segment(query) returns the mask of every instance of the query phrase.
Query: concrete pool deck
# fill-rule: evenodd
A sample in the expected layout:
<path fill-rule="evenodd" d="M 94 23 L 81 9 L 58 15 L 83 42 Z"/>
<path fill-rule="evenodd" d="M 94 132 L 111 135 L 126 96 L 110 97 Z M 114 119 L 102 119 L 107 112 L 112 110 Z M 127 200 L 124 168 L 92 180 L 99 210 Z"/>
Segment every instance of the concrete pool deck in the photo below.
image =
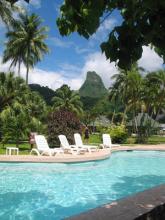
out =
<path fill-rule="evenodd" d="M 118 151 L 137 150 L 146 150 L 153 151 L 151 150 L 161 151 L 165 151 L 165 144 L 161 144 L 157 145 L 145 145 L 128 146 L 112 147 L 112 149 L 110 153 L 110 150 L 108 149 L 99 149 L 98 151 L 90 153 L 86 153 L 81 155 L 63 154 L 57 154 L 54 156 L 46 156 L 26 155 L 0 155 L 0 162 L 24 162 L 43 163 L 65 163 L 80 162 L 84 162 L 100 160 L 106 159 L 110 157 L 111 153 L 116 152 Z"/>

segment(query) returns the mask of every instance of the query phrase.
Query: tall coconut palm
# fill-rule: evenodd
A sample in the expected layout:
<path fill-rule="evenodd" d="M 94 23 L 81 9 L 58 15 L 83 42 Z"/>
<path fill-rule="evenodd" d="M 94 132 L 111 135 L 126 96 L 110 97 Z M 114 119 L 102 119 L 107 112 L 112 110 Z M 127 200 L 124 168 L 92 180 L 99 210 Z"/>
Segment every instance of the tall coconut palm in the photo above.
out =
<path fill-rule="evenodd" d="M 81 114 L 83 112 L 82 107 L 82 102 L 81 102 L 79 94 L 71 90 L 67 85 L 63 85 L 61 88 L 57 89 L 55 95 L 52 100 L 53 102 L 53 108 L 56 110 L 62 109 L 66 109 L 72 112 L 74 112 L 78 114 Z"/>
<path fill-rule="evenodd" d="M 12 3 L 6 0 L 0 0 L 0 18 L 4 24 L 6 24 L 8 26 L 12 24 L 13 24 L 14 19 L 13 17 L 13 13 L 16 9 L 16 7 L 15 6 L 11 4 Z"/>
<path fill-rule="evenodd" d="M 109 95 L 110 100 L 116 100 L 120 99 L 122 102 L 124 107 L 124 111 L 122 123 L 124 123 L 124 120 L 128 109 L 132 108 L 135 116 L 137 108 L 139 108 L 141 104 L 141 96 L 143 85 L 143 80 L 140 74 L 136 65 L 134 66 L 132 66 L 131 70 L 127 71 L 124 71 L 122 70 L 117 74 L 113 76 L 113 79 L 115 79 L 115 81 L 111 88 L 110 89 L 110 97 Z"/>
<path fill-rule="evenodd" d="M 145 92 L 143 97 L 144 101 L 146 104 L 146 109 L 149 114 L 153 117 L 156 118 L 159 113 L 164 109 L 165 109 L 165 72 L 164 70 L 160 70 L 160 71 L 149 73 L 146 75 L 145 80 Z"/>
<path fill-rule="evenodd" d="M 44 41 L 45 40 L 47 36 L 45 33 L 48 29 L 45 27 L 41 27 L 41 21 L 40 17 L 34 14 L 30 15 L 30 16 L 26 14 L 20 14 L 19 19 L 17 22 L 17 24 L 13 26 L 13 29 L 6 34 L 8 41 L 6 44 L 6 48 L 4 52 L 4 57 L 3 62 L 11 61 L 11 66 L 16 66 L 18 63 L 18 72 L 20 72 L 20 66 L 22 62 L 25 65 L 27 70 L 26 75 L 26 82 L 28 85 L 29 69 L 34 67 L 34 66 L 37 62 L 42 60 L 43 56 L 43 54 L 48 52 L 49 51 L 47 46 Z"/>

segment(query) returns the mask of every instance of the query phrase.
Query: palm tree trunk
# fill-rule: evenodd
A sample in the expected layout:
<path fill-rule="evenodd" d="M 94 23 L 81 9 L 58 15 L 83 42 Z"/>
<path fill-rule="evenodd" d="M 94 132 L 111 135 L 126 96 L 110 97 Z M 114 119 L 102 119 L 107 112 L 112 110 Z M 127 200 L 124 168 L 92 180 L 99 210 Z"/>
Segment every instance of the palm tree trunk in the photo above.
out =
<path fill-rule="evenodd" d="M 123 113 L 122 121 L 121 124 L 123 125 L 125 123 L 125 119 L 127 110 L 127 107 L 125 107 L 125 109 Z"/>
<path fill-rule="evenodd" d="M 21 61 L 19 59 L 18 68 L 18 75 L 20 78 L 20 71 Z"/>
<path fill-rule="evenodd" d="M 111 124 L 113 124 L 114 120 L 115 112 L 115 108 L 112 115 Z"/>
<path fill-rule="evenodd" d="M 27 66 L 26 77 L 26 83 L 28 86 L 28 82 L 29 72 L 29 64 L 27 62 Z"/>

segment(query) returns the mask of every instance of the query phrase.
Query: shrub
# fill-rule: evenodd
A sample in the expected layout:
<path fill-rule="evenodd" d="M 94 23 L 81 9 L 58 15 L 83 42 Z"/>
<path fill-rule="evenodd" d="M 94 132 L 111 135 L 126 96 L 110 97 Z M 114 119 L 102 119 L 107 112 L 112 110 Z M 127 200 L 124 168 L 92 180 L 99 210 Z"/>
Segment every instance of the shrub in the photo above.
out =
<path fill-rule="evenodd" d="M 81 133 L 81 124 L 79 120 L 75 114 L 64 109 L 61 109 L 61 110 L 51 113 L 48 118 L 48 140 L 51 147 L 60 145 L 58 137 L 58 135 L 62 134 L 66 136 L 70 144 L 72 144 L 74 143 L 73 138 L 73 134 L 77 132 Z"/>
<path fill-rule="evenodd" d="M 128 137 L 130 138 L 127 138 L 126 143 L 129 144 L 135 144 L 136 142 L 136 138 L 132 137 Z"/>
<path fill-rule="evenodd" d="M 9 141 L 9 140 L 13 140 L 16 144 L 16 146 L 18 146 L 21 139 L 28 135 L 29 129 L 29 127 L 28 127 L 30 120 L 28 113 L 27 115 L 27 110 L 24 106 L 17 102 L 16 102 L 11 106 L 7 107 L 6 109 L 1 112 L 0 116 L 2 123 L 2 137 L 3 135 L 2 142 L 5 143 Z"/>
<path fill-rule="evenodd" d="M 127 130 L 126 129 L 124 125 L 114 125 L 110 127 L 109 132 L 112 139 L 112 142 L 117 143 L 124 143 L 126 140 L 128 136 Z"/>
<path fill-rule="evenodd" d="M 111 125 L 110 127 L 106 128 L 105 127 L 101 129 L 101 131 L 102 135 L 104 133 L 109 133 L 111 137 L 113 143 L 124 143 L 126 140 L 128 136 L 127 130 L 126 129 L 124 125 Z"/>

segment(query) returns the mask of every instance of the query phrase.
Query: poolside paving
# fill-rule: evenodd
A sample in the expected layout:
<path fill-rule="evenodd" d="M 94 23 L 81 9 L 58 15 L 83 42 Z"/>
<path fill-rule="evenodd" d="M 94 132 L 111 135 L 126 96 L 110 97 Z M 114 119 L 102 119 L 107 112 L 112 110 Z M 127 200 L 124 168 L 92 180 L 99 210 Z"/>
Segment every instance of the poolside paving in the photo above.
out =
<path fill-rule="evenodd" d="M 152 150 L 165 151 L 165 144 L 160 144 L 158 145 L 144 145 L 128 146 L 112 147 L 112 149 L 110 153 L 110 150 L 108 149 L 99 149 L 98 151 L 90 153 L 87 153 L 79 155 L 65 154 L 57 154 L 54 156 L 45 156 L 27 155 L 4 155 L 0 155 L 0 162 L 30 162 L 49 163 L 65 163 L 78 162 L 93 161 L 106 159 L 110 157 L 111 153 L 111 152 L 121 151 L 134 150 Z"/>
<path fill-rule="evenodd" d="M 102 160 L 108 158 L 109 158 L 111 153 L 109 149 L 101 149 L 95 152 L 82 154 L 78 155 L 74 155 L 66 153 L 62 154 L 57 154 L 54 156 L 46 156 L 28 155 L 0 155 L 0 162 L 28 162 L 53 163 L 65 163 L 78 162 L 93 161 L 98 160 Z"/>
<path fill-rule="evenodd" d="M 113 202 L 85 212 L 75 216 L 67 218 L 67 220 L 121 220 L 165 220 L 165 185 L 160 185 L 160 186 L 149 189 L 138 193 L 123 199 L 117 200 Z"/>

